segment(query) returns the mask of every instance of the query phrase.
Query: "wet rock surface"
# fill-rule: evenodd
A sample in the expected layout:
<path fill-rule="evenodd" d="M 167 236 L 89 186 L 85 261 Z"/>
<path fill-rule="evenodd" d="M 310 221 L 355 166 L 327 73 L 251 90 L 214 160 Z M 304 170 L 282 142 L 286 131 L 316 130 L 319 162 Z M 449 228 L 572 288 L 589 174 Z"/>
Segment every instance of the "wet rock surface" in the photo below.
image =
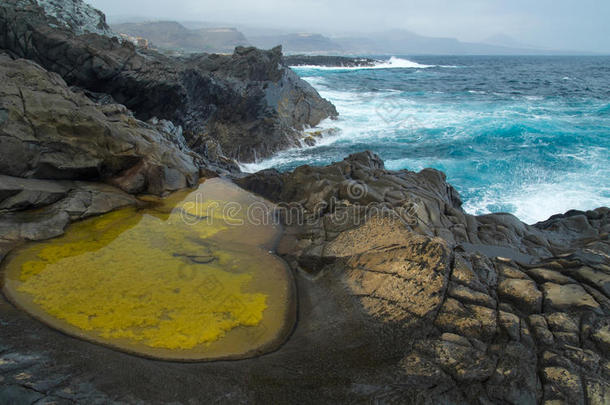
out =
<path fill-rule="evenodd" d="M 289 55 L 288 55 L 283 58 L 285 63 L 290 66 L 309 66 L 313 65 L 316 66 L 339 67 L 373 67 L 378 61 L 374 59 L 366 58 L 359 58 L 336 56 Z"/>
<path fill-rule="evenodd" d="M 563 215 L 531 227 L 505 214 L 472 217 L 461 211 L 459 197 L 439 172 L 428 170 L 419 173 L 386 171 L 379 157 L 367 152 L 350 156 L 342 162 L 321 168 L 302 167 L 291 173 L 262 172 L 237 180 L 239 184 L 281 203 L 276 211 L 286 227 L 277 251 L 290 264 L 298 286 L 298 321 L 290 339 L 276 351 L 255 359 L 205 364 L 163 363 L 127 355 L 67 337 L 42 326 L 4 301 L 0 302 L 0 319 L 4 332 L 0 339 L 1 398 L 34 398 L 107 403 L 190 403 L 199 401 L 301 403 L 564 403 L 600 404 L 610 401 L 609 316 L 610 302 L 606 292 L 610 263 L 608 257 L 608 208 L 580 214 L 588 220 L 590 237 L 580 238 L 563 223 L 575 215 Z M 372 196 L 365 196 L 362 189 L 371 190 Z M 500 253 L 514 253 L 514 259 Z"/>
<path fill-rule="evenodd" d="M 589 212 L 569 212 L 532 226 L 524 224 L 508 213 L 474 217 L 463 212 L 459 197 L 440 172 L 428 169 L 418 173 L 403 171 L 386 171 L 376 155 L 365 151 L 326 167 L 300 167 L 289 173 L 268 170 L 237 180 L 242 186 L 285 204 L 280 214 L 288 226 L 279 251 L 297 272 L 317 280 L 329 274 L 342 274 L 349 289 L 356 291 L 361 310 L 377 321 L 395 328 L 390 334 L 403 336 L 399 383 L 389 384 L 367 399 L 381 403 L 551 403 L 601 403 L 610 401 L 607 341 L 608 309 L 607 278 L 610 273 L 608 227 L 610 211 L 605 207 Z"/>
<path fill-rule="evenodd" d="M 227 157 L 246 162 L 269 156 L 279 150 L 301 145 L 302 129 L 316 125 L 324 118 L 337 116 L 336 108 L 282 63 L 281 48 L 265 51 L 252 48 L 237 47 L 232 55 L 201 54 L 179 59 L 165 56 L 151 50 L 139 50 L 127 41 L 121 42 L 115 37 L 92 33 L 81 27 L 77 29 L 67 21 L 65 13 L 45 14 L 44 9 L 34 0 L 8 0 L 0 3 L 0 47 L 19 57 L 31 59 L 45 68 L 62 76 L 69 85 L 75 85 L 93 92 L 108 94 L 117 102 L 132 110 L 138 118 L 145 121 L 155 117 L 165 119 L 183 127 L 186 139 L 194 150 L 205 155 L 208 139 L 216 142 Z"/>
<path fill-rule="evenodd" d="M 15 177 L 55 180 L 66 179 L 107 181 L 130 193 L 143 193 L 161 194 L 195 185 L 199 177 L 198 157 L 187 149 L 181 147 L 173 135 L 134 118 L 124 106 L 116 104 L 97 104 L 83 95 L 72 92 L 57 74 L 48 72 L 34 63 L 23 59 L 13 60 L 4 53 L 0 58 L 0 109 L 6 118 L 0 123 L 0 147 L 2 151 L 0 173 Z"/>
<path fill-rule="evenodd" d="M 121 207 L 140 204 L 137 199 L 121 190 L 109 185 L 97 183 L 77 181 L 51 181 L 17 178 L 0 175 L 0 194 L 11 196 L 3 200 L 0 215 L 0 259 L 4 257 L 16 244 L 31 240 L 43 240 L 61 235 L 69 223 L 108 212 Z"/>

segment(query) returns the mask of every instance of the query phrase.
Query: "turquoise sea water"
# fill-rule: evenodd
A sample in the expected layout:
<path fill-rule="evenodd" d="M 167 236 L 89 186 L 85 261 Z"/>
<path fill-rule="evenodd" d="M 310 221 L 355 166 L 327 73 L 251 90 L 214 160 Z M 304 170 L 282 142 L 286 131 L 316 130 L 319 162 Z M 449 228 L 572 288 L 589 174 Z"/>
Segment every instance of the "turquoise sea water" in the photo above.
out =
<path fill-rule="evenodd" d="M 321 165 L 342 159 L 350 153 L 367 149 L 377 152 L 384 160 L 388 169 L 420 170 L 429 166 L 443 171 L 462 196 L 465 210 L 470 213 L 511 212 L 526 222 L 533 223 L 569 209 L 590 209 L 610 204 L 610 57 L 483 57 L 421 57 L 395 58 L 372 69 L 301 67 L 294 70 L 337 106 L 340 120 L 322 122 L 321 128 L 337 128 L 338 132 L 325 138 L 317 146 L 286 151 L 272 158 L 244 167 L 250 171 L 271 167 L 287 170 L 303 164 Z"/>

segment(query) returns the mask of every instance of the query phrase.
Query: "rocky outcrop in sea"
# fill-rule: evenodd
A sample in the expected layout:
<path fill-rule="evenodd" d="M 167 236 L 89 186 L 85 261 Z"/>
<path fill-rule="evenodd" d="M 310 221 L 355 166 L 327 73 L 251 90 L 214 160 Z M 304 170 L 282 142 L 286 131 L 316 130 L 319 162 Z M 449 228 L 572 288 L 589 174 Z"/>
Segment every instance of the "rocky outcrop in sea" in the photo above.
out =
<path fill-rule="evenodd" d="M 302 129 L 316 125 L 323 119 L 338 115 L 333 105 L 320 97 L 316 91 L 282 63 L 281 47 L 266 52 L 253 48 L 238 47 L 232 55 L 199 54 L 184 58 L 171 58 L 151 50 L 137 49 L 132 43 L 113 37 L 90 32 L 87 28 L 92 17 L 82 1 L 73 3 L 81 5 L 76 14 L 85 16 L 80 20 L 75 17 L 64 23 L 64 13 L 45 14 L 46 0 L 8 0 L 0 4 L 0 48 L 10 52 L 14 56 L 33 60 L 46 69 L 61 75 L 68 84 L 106 95 L 134 112 L 136 117 L 145 121 L 154 117 L 171 121 L 175 125 L 182 126 L 185 138 L 192 149 L 205 155 L 211 143 L 221 147 L 225 156 L 245 162 L 269 156 L 278 150 L 301 145 Z M 103 19 L 96 25 L 102 33 L 109 30 Z M 83 27 L 76 29 L 77 21 L 82 21 Z"/>
<path fill-rule="evenodd" d="M 362 152 L 325 167 L 303 166 L 285 174 L 272 169 L 248 175 L 242 174 L 232 157 L 246 161 L 301 142 L 300 128 L 336 114 L 332 106 L 282 64 L 280 50 L 237 49 L 233 55 L 200 55 L 178 60 L 144 50 L 107 35 L 103 16 L 79 1 L 9 0 L 0 4 L 0 189 L 0 260 L 25 241 L 43 240 L 61 235 L 69 223 L 125 206 L 143 204 L 133 194 L 163 194 L 197 184 L 200 178 L 220 175 L 232 179 L 243 188 L 277 203 L 276 216 L 285 230 L 275 252 L 286 260 L 296 281 L 298 313 L 295 329 L 280 348 L 263 356 L 238 361 L 188 364 L 155 361 L 107 349 L 51 330 L 0 297 L 0 403 L 289 403 L 604 404 L 610 401 L 610 209 L 571 211 L 528 226 L 510 214 L 470 215 L 462 210 L 460 196 L 437 169 L 389 171 L 375 153 Z M 72 13 L 49 13 L 50 4 Z"/>
<path fill-rule="evenodd" d="M 379 63 L 377 60 L 368 58 L 362 58 L 338 56 L 327 56 L 299 55 L 288 55 L 283 58 L 285 63 L 290 66 L 310 66 L 343 67 L 372 67 Z"/>

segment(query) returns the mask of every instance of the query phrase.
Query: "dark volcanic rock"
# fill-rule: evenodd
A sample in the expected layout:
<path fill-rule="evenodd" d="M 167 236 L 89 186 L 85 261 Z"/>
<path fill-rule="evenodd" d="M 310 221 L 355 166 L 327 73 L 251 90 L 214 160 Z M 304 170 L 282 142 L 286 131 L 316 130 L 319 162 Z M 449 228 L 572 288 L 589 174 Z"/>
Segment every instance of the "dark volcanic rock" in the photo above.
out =
<path fill-rule="evenodd" d="M 418 233 L 432 237 L 440 237 L 463 252 L 478 252 L 490 257 L 502 256 L 524 263 L 572 251 L 578 248 L 597 249 L 607 249 L 597 244 L 607 236 L 610 211 L 606 208 L 559 217 L 531 226 L 523 223 L 511 214 L 501 213 L 478 216 L 467 215 L 461 208 L 461 200 L 456 190 L 447 182 L 443 173 L 433 169 L 425 169 L 418 173 L 406 170 L 396 171 L 386 171 L 380 158 L 369 151 L 348 156 L 344 161 L 323 167 L 300 166 L 292 172 L 281 173 L 273 169 L 261 171 L 237 180 L 238 184 L 273 201 L 297 203 L 303 208 L 322 217 L 335 214 L 338 210 L 352 212 L 357 206 L 361 212 L 378 211 L 384 208 L 401 216 L 408 227 Z"/>
<path fill-rule="evenodd" d="M 100 11 L 92 7 L 88 4 L 80 0 L 72 0 L 68 1 L 62 0 L 34 0 L 35 4 L 39 5 L 47 15 L 54 18 L 54 24 L 66 28 L 79 35 L 86 33 L 94 33 L 102 35 L 114 35 L 106 22 L 105 15 Z M 34 3 L 30 0 L 17 0 L 14 4 L 20 7 L 29 7 Z"/>
<path fill-rule="evenodd" d="M 600 404 L 610 402 L 610 299 L 607 294 L 610 261 L 608 257 L 608 209 L 555 217 L 550 222 L 531 227 L 506 214 L 473 217 L 462 212 L 459 196 L 439 171 L 425 170 L 419 173 L 386 171 L 381 160 L 373 153 L 360 153 L 327 167 L 302 167 L 289 174 L 268 170 L 238 180 L 240 184 L 278 201 L 278 213 L 287 227 L 277 250 L 290 264 L 298 285 L 298 321 L 292 336 L 277 351 L 255 359 L 201 364 L 161 363 L 121 353 L 69 337 L 48 329 L 0 299 L 0 401 L 33 396 L 32 387 L 48 402 L 57 398 L 86 403 L 112 403 L 111 397 L 122 403 L 196 403 L 203 402 L 280 403 L 438 403 L 469 404 L 492 403 L 533 404 L 546 402 Z M 0 222 L 0 252 L 6 252 L 15 239 L 49 237 L 61 232 L 69 219 L 95 214 L 130 202 L 130 197 L 108 185 L 103 191 L 85 183 L 33 181 L 20 187 L 19 179 L 8 179 L 0 190 L 5 206 L 39 205 L 39 201 L 59 200 L 36 214 L 10 211 Z M 587 238 L 579 238 L 571 218 L 583 215 L 588 219 Z"/>
<path fill-rule="evenodd" d="M 328 56 L 322 55 L 318 56 L 308 55 L 288 55 L 284 57 L 284 63 L 290 66 L 313 66 L 340 67 L 371 67 L 376 65 L 379 61 L 368 58 L 358 58 L 339 56 Z"/>
<path fill-rule="evenodd" d="M 0 261 L 17 244 L 24 241 L 43 240 L 61 235 L 68 224 L 71 222 L 102 214 L 124 206 L 141 204 L 137 199 L 121 190 L 109 185 L 88 182 L 60 180 L 55 181 L 18 178 L 0 175 Z"/>
<path fill-rule="evenodd" d="M 385 170 L 378 156 L 365 151 L 325 167 L 300 167 L 289 173 L 267 170 L 236 180 L 241 185 L 279 203 L 278 212 L 287 228 L 278 251 L 297 272 L 314 278 L 312 290 L 327 288 L 319 281 L 333 277 L 343 285 L 360 311 L 385 326 L 388 334 L 401 340 L 404 358 L 395 364 L 401 369 L 392 387 L 375 388 L 368 400 L 373 403 L 493 403 L 533 404 L 545 401 L 594 404 L 610 402 L 610 373 L 602 367 L 610 366 L 608 323 L 610 319 L 610 303 L 607 288 L 610 278 L 608 227 L 610 210 L 603 208 L 588 212 L 570 212 L 530 227 L 509 214 L 495 214 L 476 217 L 463 212 L 457 192 L 445 182 L 444 174 L 428 169 L 419 173 Z"/>
<path fill-rule="evenodd" d="M 6 55 L 0 54 L 0 110 L 4 118 L 0 123 L 0 148 L 2 155 L 0 162 L 0 174 L 16 177 L 46 179 L 99 180 L 109 182 L 130 193 L 146 192 L 160 194 L 194 185 L 198 181 L 199 171 L 195 155 L 187 150 L 181 150 L 170 134 L 159 130 L 132 117 L 124 106 L 115 104 L 98 105 L 84 96 L 72 92 L 57 74 L 48 72 L 31 61 L 13 60 Z"/>
<path fill-rule="evenodd" d="M 301 130 L 307 126 L 316 126 L 322 119 L 338 115 L 333 105 L 320 97 L 316 91 L 282 63 L 281 48 L 268 51 L 237 47 L 233 55 L 196 55 L 183 59 L 169 58 L 153 51 L 138 51 L 130 42 L 121 42 L 116 38 L 89 33 L 77 35 L 59 19 L 44 13 L 34 0 L 7 0 L 0 3 L 0 46 L 18 56 L 34 60 L 48 70 L 58 73 L 71 85 L 77 85 L 93 92 L 107 93 L 134 112 L 139 119 L 147 120 L 153 117 L 163 118 L 183 127 L 186 138 L 195 151 L 205 153 L 206 139 L 213 139 L 219 144 L 225 155 L 245 162 L 268 156 L 278 150 L 301 145 Z"/>

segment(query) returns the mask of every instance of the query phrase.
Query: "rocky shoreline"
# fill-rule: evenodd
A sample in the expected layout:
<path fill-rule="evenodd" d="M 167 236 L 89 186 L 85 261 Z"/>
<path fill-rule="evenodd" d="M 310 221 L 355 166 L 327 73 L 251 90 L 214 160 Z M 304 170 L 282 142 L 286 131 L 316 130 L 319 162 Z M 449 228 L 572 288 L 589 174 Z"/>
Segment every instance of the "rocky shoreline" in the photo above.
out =
<path fill-rule="evenodd" d="M 170 58 L 152 50 L 138 49 L 130 42 L 91 32 L 100 30 L 109 31 L 104 19 L 97 14 L 81 20 L 83 35 L 75 35 L 77 20 L 64 21 L 61 14 L 46 14 L 43 5 L 53 2 L 39 0 L 7 0 L 0 5 L 0 48 L 17 57 L 30 59 L 50 71 L 57 73 L 70 85 L 85 89 L 105 102 L 117 102 L 127 107 L 139 119 L 146 121 L 153 118 L 165 119 L 182 128 L 187 143 L 194 151 L 204 155 L 216 155 L 220 149 L 227 157 L 247 162 L 266 157 L 279 150 L 300 145 L 301 130 L 309 126 L 315 126 L 323 119 L 338 115 L 333 105 L 320 97 L 316 91 L 282 63 L 281 47 L 266 52 L 253 48 L 237 47 L 233 55 L 198 54 L 185 58 Z M 99 19 L 92 29 L 88 29 L 95 16 Z M 84 8 L 79 15 L 87 14 Z"/>
<path fill-rule="evenodd" d="M 345 57 L 339 56 L 322 56 L 300 55 L 286 55 L 283 59 L 288 66 L 311 66 L 338 67 L 372 67 L 379 63 L 379 61 L 368 58 Z"/>
<path fill-rule="evenodd" d="M 552 401 L 600 405 L 608 400 L 610 282 L 609 251 L 610 209 L 602 208 L 587 212 L 570 212 L 529 227 L 507 213 L 475 217 L 462 213 L 459 198 L 440 172 L 429 169 L 419 173 L 386 171 L 379 157 L 367 152 L 323 168 L 301 167 L 288 174 L 269 170 L 234 180 L 240 185 L 294 209 L 277 208 L 286 228 L 276 252 L 288 262 L 297 284 L 298 320 L 294 332 L 277 351 L 255 359 L 205 364 L 172 364 L 137 358 L 74 339 L 46 328 L 5 301 L 0 302 L 0 319 L 3 324 L 0 399 L 31 400 L 118 403 L 188 403 L 194 401 L 304 403 L 334 402 L 413 403 L 478 403 L 482 402 L 537 403 Z M 42 225 L 31 219 L 34 227 Z"/>
<path fill-rule="evenodd" d="M 0 4 L 0 242 L 0 261 L 18 244 L 62 235 L 68 223 L 141 202 L 133 195 L 143 193 L 163 195 L 217 175 L 229 178 L 243 188 L 275 202 L 285 232 L 275 252 L 288 263 L 296 281 L 298 314 L 295 330 L 278 350 L 257 358 L 200 364 L 183 364 L 144 359 L 73 338 L 44 326 L 0 297 L 0 403 L 23 404 L 106 403 L 421 403 L 602 404 L 610 402 L 610 209 L 571 211 L 528 226 L 510 214 L 470 215 L 463 211 L 459 195 L 439 170 L 389 171 L 374 153 L 362 152 L 325 167 L 303 166 L 285 174 L 272 169 L 248 175 L 241 173 L 234 159 L 247 162 L 302 143 L 303 129 L 337 113 L 333 106 L 287 68 L 279 49 L 268 51 L 240 47 L 231 56 L 199 55 L 177 60 L 107 37 L 104 15 L 77 1 L 72 3 L 86 18 L 58 13 L 47 0 L 8 0 Z"/>

